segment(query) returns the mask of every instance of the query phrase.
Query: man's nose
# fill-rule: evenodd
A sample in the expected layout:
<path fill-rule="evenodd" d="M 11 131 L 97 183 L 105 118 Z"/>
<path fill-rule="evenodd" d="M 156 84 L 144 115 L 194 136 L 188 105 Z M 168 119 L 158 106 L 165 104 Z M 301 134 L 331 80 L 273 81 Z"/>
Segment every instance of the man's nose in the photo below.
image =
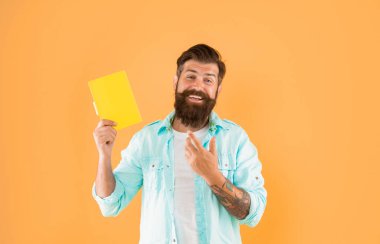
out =
<path fill-rule="evenodd" d="M 202 90 L 202 89 L 204 85 L 203 81 L 201 77 L 199 77 L 195 79 L 192 84 L 192 87 L 199 89 L 197 90 Z"/>

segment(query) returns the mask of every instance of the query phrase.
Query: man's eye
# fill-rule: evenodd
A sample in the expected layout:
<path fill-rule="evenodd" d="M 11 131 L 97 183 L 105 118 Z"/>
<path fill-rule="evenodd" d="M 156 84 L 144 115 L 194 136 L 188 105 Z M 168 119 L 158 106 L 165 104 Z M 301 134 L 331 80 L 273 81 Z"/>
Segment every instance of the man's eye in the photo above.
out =
<path fill-rule="evenodd" d="M 192 79 L 196 78 L 193 76 L 187 76 L 187 78 Z"/>

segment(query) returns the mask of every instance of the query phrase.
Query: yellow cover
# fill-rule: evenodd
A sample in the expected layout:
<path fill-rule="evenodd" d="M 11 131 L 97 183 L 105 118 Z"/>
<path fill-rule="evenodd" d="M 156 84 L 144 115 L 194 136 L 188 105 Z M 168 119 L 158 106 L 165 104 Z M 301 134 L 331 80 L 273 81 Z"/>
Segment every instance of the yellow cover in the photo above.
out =
<path fill-rule="evenodd" d="M 113 127 L 117 130 L 136 124 L 142 121 L 141 116 L 126 74 L 123 70 L 88 82 L 93 99 L 93 104 L 97 115 L 102 119 L 108 119 L 117 122 L 117 126 Z"/>

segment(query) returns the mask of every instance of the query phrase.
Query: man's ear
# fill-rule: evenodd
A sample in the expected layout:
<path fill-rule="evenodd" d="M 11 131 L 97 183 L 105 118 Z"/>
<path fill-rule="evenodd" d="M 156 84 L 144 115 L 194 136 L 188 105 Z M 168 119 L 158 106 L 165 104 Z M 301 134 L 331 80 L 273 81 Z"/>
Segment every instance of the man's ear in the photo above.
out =
<path fill-rule="evenodd" d="M 222 85 L 221 83 L 218 87 L 217 93 L 218 91 L 218 95 L 219 97 L 219 93 L 220 93 L 222 89 Z"/>
<path fill-rule="evenodd" d="M 174 75 L 173 80 L 173 86 L 174 92 L 176 89 L 176 88 L 178 81 L 178 76 L 176 75 Z"/>

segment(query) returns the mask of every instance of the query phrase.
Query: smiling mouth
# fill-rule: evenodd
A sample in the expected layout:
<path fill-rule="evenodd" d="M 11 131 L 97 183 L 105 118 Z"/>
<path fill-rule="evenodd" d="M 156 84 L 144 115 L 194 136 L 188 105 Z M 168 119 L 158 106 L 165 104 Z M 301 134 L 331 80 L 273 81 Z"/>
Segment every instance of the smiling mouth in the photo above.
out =
<path fill-rule="evenodd" d="M 189 101 L 199 103 L 203 102 L 204 99 L 202 97 L 195 95 L 189 95 L 187 98 Z"/>

